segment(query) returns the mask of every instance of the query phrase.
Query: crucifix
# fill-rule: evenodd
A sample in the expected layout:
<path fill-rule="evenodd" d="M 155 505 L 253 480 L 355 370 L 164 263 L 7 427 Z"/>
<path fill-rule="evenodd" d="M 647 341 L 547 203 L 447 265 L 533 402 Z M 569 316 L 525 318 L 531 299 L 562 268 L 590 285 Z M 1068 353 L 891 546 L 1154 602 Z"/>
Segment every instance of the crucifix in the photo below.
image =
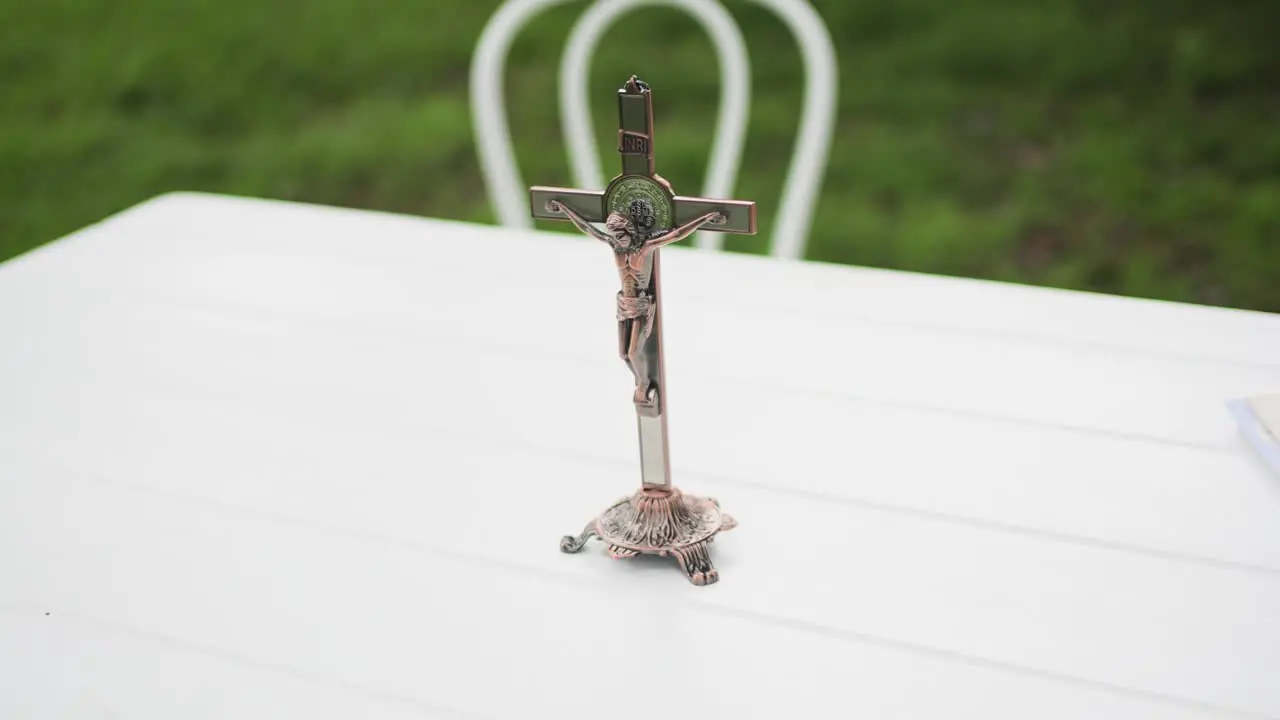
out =
<path fill-rule="evenodd" d="M 632 401 L 637 413 L 642 485 L 636 493 L 611 505 L 578 535 L 563 537 L 560 550 L 571 553 L 580 551 L 593 536 L 605 541 L 609 555 L 619 560 L 645 554 L 674 557 L 693 585 L 717 583 L 719 576 L 710 559 L 708 546 L 718 532 L 733 528 L 737 522 L 721 511 L 717 500 L 686 495 L 672 485 L 668 452 L 667 421 L 667 391 L 663 363 L 659 249 L 700 230 L 753 235 L 757 229 L 754 202 L 678 196 L 654 169 L 652 95 L 649 87 L 633 75 L 618 92 L 619 122 L 618 145 L 623 171 L 602 191 L 534 186 L 530 191 L 532 215 L 538 219 L 567 220 L 585 234 L 610 246 L 623 288 L 617 293 L 618 352 L 635 379 Z"/>

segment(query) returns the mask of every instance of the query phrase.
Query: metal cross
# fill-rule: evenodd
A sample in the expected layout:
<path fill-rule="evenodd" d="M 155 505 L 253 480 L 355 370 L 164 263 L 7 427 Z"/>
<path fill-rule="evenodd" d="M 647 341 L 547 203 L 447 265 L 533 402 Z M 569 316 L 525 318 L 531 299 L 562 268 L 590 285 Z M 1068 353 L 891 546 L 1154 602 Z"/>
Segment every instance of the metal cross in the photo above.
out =
<path fill-rule="evenodd" d="M 599 535 L 611 543 L 608 551 L 617 558 L 647 553 L 675 555 L 695 585 L 715 582 L 718 577 L 704 548 L 717 531 L 734 526 L 732 519 L 720 512 L 716 501 L 683 496 L 671 483 L 666 414 L 666 388 L 663 364 L 659 248 L 686 238 L 697 230 L 746 234 L 756 233 L 755 203 L 745 201 L 676 196 L 669 183 L 655 172 L 652 94 L 648 86 L 633 75 L 618 92 L 619 121 L 618 150 L 622 159 L 622 172 L 602 191 L 536 186 L 529 191 L 534 218 L 570 221 L 584 233 L 611 246 L 622 286 L 617 298 L 619 354 L 635 376 L 633 399 L 637 412 L 642 482 L 641 492 L 611 508 L 577 538 L 567 537 L 561 547 L 569 553 L 580 549 L 590 535 Z"/>
<path fill-rule="evenodd" d="M 620 327 L 620 335 L 638 332 L 648 337 L 631 349 L 642 354 L 638 363 L 637 400 L 643 485 L 652 488 L 669 488 L 671 484 L 667 445 L 661 318 L 662 314 L 658 247 L 684 238 L 693 231 L 687 227 L 709 213 L 721 215 L 692 229 L 753 235 L 756 230 L 755 202 L 675 196 L 669 183 L 654 171 L 652 94 L 648 86 L 633 75 L 618 93 L 619 120 L 618 145 L 623 171 L 602 191 L 535 186 L 530 193 L 534 218 L 598 223 L 605 222 L 612 213 L 623 216 L 636 227 L 628 238 L 638 250 L 646 239 L 650 241 L 651 273 L 641 266 L 630 279 L 623 267 L 623 297 L 630 288 L 649 299 L 647 311 L 651 316 L 651 328 L 642 327 L 649 319 L 624 318 L 629 312 L 620 309 L 619 322 L 633 327 Z M 579 227 L 598 238 L 600 231 Z M 649 258 L 635 258 L 647 265 Z M 625 253 L 629 246 L 614 249 Z M 624 348 L 619 349 L 626 361 Z"/>

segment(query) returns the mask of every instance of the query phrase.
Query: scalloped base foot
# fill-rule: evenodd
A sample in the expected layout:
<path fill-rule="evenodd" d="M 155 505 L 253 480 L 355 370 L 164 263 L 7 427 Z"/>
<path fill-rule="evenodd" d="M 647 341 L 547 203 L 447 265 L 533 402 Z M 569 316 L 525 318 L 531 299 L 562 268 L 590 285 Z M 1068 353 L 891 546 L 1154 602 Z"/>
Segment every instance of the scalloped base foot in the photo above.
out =
<path fill-rule="evenodd" d="M 616 503 L 587 525 L 579 535 L 562 537 L 560 547 L 562 552 L 573 553 L 581 551 L 593 536 L 606 542 L 608 555 L 616 559 L 627 559 L 642 554 L 674 557 L 689 581 L 696 586 L 715 584 L 719 579 L 719 573 L 710 560 L 709 545 L 718 533 L 736 527 L 736 520 L 722 512 L 716 499 L 689 496 L 674 488 L 669 490 L 645 489 Z"/>

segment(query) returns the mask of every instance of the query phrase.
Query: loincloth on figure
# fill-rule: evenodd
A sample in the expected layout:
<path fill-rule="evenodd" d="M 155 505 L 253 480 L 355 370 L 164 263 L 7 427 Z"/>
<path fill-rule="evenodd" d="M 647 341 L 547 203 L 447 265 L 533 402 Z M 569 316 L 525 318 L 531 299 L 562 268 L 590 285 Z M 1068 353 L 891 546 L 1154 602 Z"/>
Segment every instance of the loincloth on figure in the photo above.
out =
<path fill-rule="evenodd" d="M 617 295 L 617 320 L 620 322 L 631 319 L 637 319 L 643 317 L 651 321 L 656 310 L 656 306 L 651 295 L 643 292 L 634 297 L 624 296 L 620 291 Z"/>

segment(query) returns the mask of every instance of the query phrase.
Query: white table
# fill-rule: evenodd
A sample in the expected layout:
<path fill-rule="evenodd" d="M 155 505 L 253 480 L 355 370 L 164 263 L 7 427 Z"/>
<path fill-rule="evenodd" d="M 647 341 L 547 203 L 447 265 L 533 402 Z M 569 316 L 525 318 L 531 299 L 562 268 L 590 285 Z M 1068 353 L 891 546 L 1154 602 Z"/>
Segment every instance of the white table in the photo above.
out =
<path fill-rule="evenodd" d="M 557 541 L 639 483 L 629 372 L 615 355 L 614 272 L 605 247 L 577 237 L 266 201 L 178 193 L 158 198 L 0 267 L 0 718 L 720 718 L 1280 718 L 1280 483 L 1251 455 L 1221 404 L 1227 397 L 1280 390 L 1280 316 L 682 249 L 664 251 L 673 471 L 681 488 L 717 497 L 742 524 L 713 546 L 721 583 L 693 588 L 668 560 L 611 562 L 597 542 L 581 555 L 561 555 Z"/>

